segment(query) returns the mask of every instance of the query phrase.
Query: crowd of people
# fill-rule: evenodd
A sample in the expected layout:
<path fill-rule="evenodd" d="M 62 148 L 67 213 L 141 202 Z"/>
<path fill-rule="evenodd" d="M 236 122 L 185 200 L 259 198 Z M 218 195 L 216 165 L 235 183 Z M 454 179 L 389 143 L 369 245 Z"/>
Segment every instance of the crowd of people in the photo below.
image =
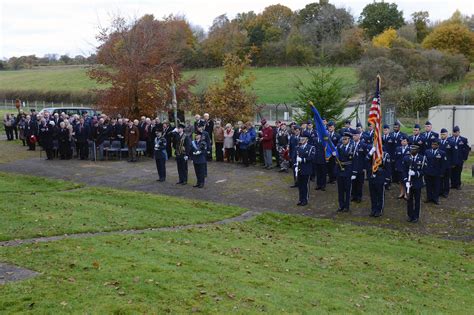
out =
<path fill-rule="evenodd" d="M 418 124 L 414 125 L 412 135 L 408 136 L 400 131 L 400 125 L 397 121 L 392 127 L 384 124 L 382 135 L 383 149 L 382 164 L 373 173 L 374 135 L 373 126 L 369 124 L 365 130 L 360 123 L 353 128 L 349 120 L 345 121 L 344 127 L 337 131 L 335 122 L 322 119 L 328 138 L 336 149 L 328 157 L 326 148 L 312 121 L 303 122 L 301 125 L 277 121 L 273 127 L 263 118 L 257 128 L 252 122 L 238 122 L 234 125 L 211 119 L 208 114 L 194 116 L 194 120 L 173 126 L 170 122 L 143 116 L 138 120 L 102 115 L 91 117 L 84 111 L 82 116 L 43 112 L 39 115 L 33 109 L 29 114 L 22 113 L 17 116 L 6 114 L 3 120 L 8 140 L 20 139 L 29 150 L 35 150 L 38 143 L 46 153 L 46 159 L 96 159 L 103 160 L 112 152 L 120 155 L 127 154 L 129 162 L 136 162 L 138 153 L 155 159 L 159 181 L 166 181 L 166 161 L 175 156 L 179 177 L 177 184 L 186 185 L 188 181 L 188 160 L 192 160 L 197 180 L 195 187 L 203 188 L 207 174 L 207 162 L 214 160 L 218 162 L 241 163 L 245 168 L 260 162 L 265 169 L 277 168 L 279 172 L 292 172 L 294 180 L 292 187 L 300 189 L 298 206 L 308 205 L 310 181 L 314 181 L 316 190 L 326 191 L 326 184 L 337 183 L 339 212 L 349 212 L 351 202 L 362 202 L 364 181 L 368 179 L 371 204 L 371 216 L 378 217 L 383 214 L 385 190 L 390 190 L 392 185 L 398 185 L 398 198 L 407 200 L 408 222 L 418 222 L 420 214 L 421 189 L 426 186 L 426 202 L 439 204 L 439 196 L 447 199 L 450 189 L 461 189 L 461 174 L 464 162 L 468 157 L 470 150 L 467 139 L 461 136 L 459 127 L 454 127 L 450 136 L 444 127 L 438 135 L 427 120 L 422 133 Z"/>

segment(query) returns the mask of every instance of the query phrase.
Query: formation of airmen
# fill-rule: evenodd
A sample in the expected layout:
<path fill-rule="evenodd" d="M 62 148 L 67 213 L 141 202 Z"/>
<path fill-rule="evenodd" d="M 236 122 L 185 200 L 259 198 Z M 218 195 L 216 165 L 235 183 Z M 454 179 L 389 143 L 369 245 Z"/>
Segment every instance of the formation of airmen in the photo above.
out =
<path fill-rule="evenodd" d="M 290 153 L 295 170 L 295 185 L 299 190 L 299 199 L 298 206 L 304 206 L 308 204 L 311 177 L 316 176 L 316 190 L 325 190 L 327 178 L 330 183 L 337 181 L 339 212 L 349 212 L 351 202 L 361 203 L 363 195 L 363 180 L 368 179 L 371 205 L 370 217 L 379 217 L 383 214 L 385 193 L 394 184 L 400 185 L 398 198 L 407 200 L 407 221 L 415 223 L 419 221 L 422 188 L 426 186 L 426 196 L 425 203 L 439 204 L 440 197 L 447 198 L 451 189 L 461 189 L 461 174 L 464 161 L 468 158 L 470 147 L 466 138 L 461 136 L 459 126 L 454 127 L 450 137 L 446 128 L 442 128 L 439 134 L 432 130 L 432 125 L 428 120 L 424 127 L 425 131 L 421 134 L 419 124 L 413 126 L 413 134 L 409 136 L 400 131 L 400 125 L 397 121 L 391 130 L 389 125 L 384 125 L 382 137 L 383 149 L 382 163 L 376 172 L 372 174 L 374 130 L 370 123 L 365 131 L 359 123 L 353 130 L 349 121 L 345 121 L 345 127 L 338 132 L 334 130 L 334 122 L 322 120 L 326 125 L 331 142 L 336 146 L 336 151 L 327 161 L 325 149 L 313 126 L 312 121 L 291 127 L 294 131 L 290 137 Z"/>
<path fill-rule="evenodd" d="M 397 121 L 391 130 L 389 125 L 383 125 L 382 141 L 383 145 L 382 163 L 376 172 L 372 174 L 374 129 L 369 123 L 365 131 L 359 123 L 354 129 L 349 120 L 345 121 L 344 127 L 337 131 L 334 121 L 322 120 L 335 151 L 329 159 L 312 120 L 299 124 L 276 121 L 276 126 L 270 126 L 264 118 L 259 129 L 250 122 L 238 122 L 234 126 L 210 119 L 208 114 L 196 115 L 194 125 L 189 121 L 174 127 L 167 121 L 142 117 L 139 121 L 120 117 L 110 118 L 105 115 L 90 117 L 85 110 L 82 116 L 43 112 L 40 116 L 33 109 L 29 115 L 20 115 L 21 131 L 29 150 L 35 150 L 36 142 L 46 151 L 47 159 L 54 159 L 56 148 L 60 159 L 71 159 L 75 148 L 77 158 L 84 160 L 98 152 L 99 159 L 104 159 L 105 143 L 118 142 L 119 149 L 126 148 L 130 162 L 135 162 L 137 157 L 137 145 L 141 142 L 145 144 L 144 154 L 155 159 L 159 182 L 166 181 L 166 162 L 174 152 L 179 179 L 176 184 L 186 185 L 188 181 L 188 159 L 193 162 L 196 178 L 195 187 L 203 189 L 207 175 L 207 162 L 212 160 L 215 151 L 216 161 L 241 162 L 243 166 L 255 165 L 259 155 L 265 169 L 271 169 L 275 159 L 280 172 L 293 171 L 294 183 L 291 187 L 299 189 L 298 207 L 308 205 L 311 180 L 315 182 L 317 190 L 325 191 L 327 184 L 337 183 L 339 212 L 349 212 L 351 202 L 360 203 L 363 197 L 364 180 L 368 180 L 371 205 L 370 216 L 381 217 L 384 209 L 385 190 L 390 190 L 393 185 L 398 185 L 398 198 L 407 200 L 407 214 L 409 222 L 418 222 L 420 214 L 421 190 L 426 187 L 426 203 L 440 204 L 440 197 L 447 198 L 451 189 L 461 189 L 461 174 L 464 162 L 468 157 L 470 150 L 467 139 L 460 135 L 459 127 L 454 127 L 450 136 L 444 127 L 439 133 L 434 132 L 429 121 L 425 123 L 423 132 L 418 124 L 414 125 L 412 135 L 408 136 L 400 131 L 400 125 Z"/>

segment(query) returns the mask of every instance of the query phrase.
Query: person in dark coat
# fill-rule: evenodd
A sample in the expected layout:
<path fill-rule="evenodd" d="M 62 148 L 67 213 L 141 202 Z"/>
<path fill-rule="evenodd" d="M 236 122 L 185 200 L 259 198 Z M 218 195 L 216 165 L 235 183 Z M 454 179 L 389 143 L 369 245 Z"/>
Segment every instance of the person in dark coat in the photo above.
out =
<path fill-rule="evenodd" d="M 295 165 L 296 167 L 297 150 L 299 146 L 300 132 L 300 127 L 298 126 L 294 126 L 293 131 L 290 137 L 289 146 L 289 153 L 290 157 L 291 165 L 293 172 L 294 184 L 289 187 L 293 188 L 297 188 L 298 186 L 296 172 Z"/>
<path fill-rule="evenodd" d="M 138 124 L 138 120 L 134 120 L 136 121 L 129 121 L 128 125 L 125 132 L 125 144 L 126 144 L 128 148 L 129 158 L 128 162 L 136 162 L 137 160 L 137 155 L 136 150 L 139 140 L 139 130 L 137 126 Z"/>
<path fill-rule="evenodd" d="M 170 125 L 168 121 L 164 121 L 162 125 L 163 127 L 163 134 L 166 139 L 167 143 L 167 149 L 166 147 L 168 157 L 169 159 L 172 155 L 172 148 L 174 135 L 173 134 L 173 130 Z"/>
<path fill-rule="evenodd" d="M 35 151 L 36 147 L 36 139 L 38 135 L 38 126 L 36 122 L 32 120 L 30 115 L 27 115 L 25 123 L 24 135 L 27 142 L 29 148 L 27 149 L 30 151 Z"/>
<path fill-rule="evenodd" d="M 432 202 L 438 205 L 441 185 L 441 176 L 445 173 L 445 169 L 448 168 L 446 154 L 445 152 L 439 149 L 439 138 L 435 138 L 431 140 L 431 149 L 425 151 L 426 160 L 425 177 L 426 188 L 427 198 L 425 201 L 427 203 Z"/>
<path fill-rule="evenodd" d="M 452 156 L 451 184 L 451 188 L 456 189 L 461 189 L 461 175 L 463 167 L 463 163 L 468 159 L 469 153 L 471 149 L 468 143 L 468 139 L 460 135 L 460 129 L 457 125 L 453 129 L 453 133 L 450 139 L 451 146 L 453 147 Z"/>
<path fill-rule="evenodd" d="M 424 142 L 425 140 L 424 146 L 426 149 L 427 150 L 431 148 L 432 147 L 431 145 L 434 139 L 439 139 L 439 134 L 433 131 L 432 130 L 432 125 L 430 121 L 426 121 L 425 124 L 425 131 L 423 134 Z"/>
<path fill-rule="evenodd" d="M 350 211 L 351 182 L 355 177 L 352 172 L 353 166 L 354 146 L 351 141 L 352 133 L 350 132 L 345 132 L 337 149 L 339 160 L 336 164 L 336 172 L 338 188 L 338 197 L 339 205 L 338 212 L 346 212 Z M 336 152 L 333 152 L 333 155 L 336 156 Z"/>
<path fill-rule="evenodd" d="M 68 158 L 68 152 L 70 149 L 71 144 L 70 143 L 69 131 L 66 127 L 64 122 L 61 122 L 59 127 L 57 138 L 58 136 L 60 160 L 63 160 Z"/>
<path fill-rule="evenodd" d="M 300 136 L 299 147 L 297 148 L 296 167 L 295 165 L 296 170 L 299 194 L 299 201 L 296 206 L 306 206 L 308 202 L 309 197 L 310 183 L 310 178 L 313 171 L 313 161 L 315 157 L 315 150 L 314 146 L 310 145 L 306 136 Z"/>
<path fill-rule="evenodd" d="M 208 161 L 212 161 L 212 147 L 213 139 L 214 121 L 210 119 L 210 117 L 208 113 L 204 113 L 202 122 L 204 123 L 204 131 L 208 134 L 209 138 L 209 140 L 205 139 L 207 144 L 207 159 Z M 207 174 L 207 169 L 206 171 L 206 176 Z"/>
<path fill-rule="evenodd" d="M 162 130 L 156 128 L 156 136 L 154 140 L 154 156 L 157 170 L 159 178 L 158 179 L 159 182 L 164 182 L 166 179 L 166 160 L 168 159 L 166 150 L 167 144 L 166 138 L 164 136 Z"/>
<path fill-rule="evenodd" d="M 206 156 L 207 150 L 207 142 L 202 138 L 201 134 L 195 134 L 195 140 L 191 144 L 191 155 L 197 179 L 197 183 L 192 187 L 203 188 L 205 183 L 205 166 L 207 162 Z"/>
<path fill-rule="evenodd" d="M 454 148 L 448 138 L 448 132 L 446 128 L 442 128 L 440 134 L 439 149 L 445 152 L 447 161 L 447 166 L 442 176 L 441 181 L 440 196 L 447 198 L 449 194 L 450 190 L 450 185 L 451 173 L 453 157 L 453 150 Z"/>
<path fill-rule="evenodd" d="M 369 146 L 371 146 L 373 143 L 374 136 L 374 132 L 372 124 L 369 121 L 368 125 L 368 129 L 362 133 L 362 140 Z"/>
<path fill-rule="evenodd" d="M 52 160 L 54 156 L 53 151 L 53 136 L 54 122 L 52 121 L 49 122 L 43 121 L 40 126 L 39 129 L 39 133 L 38 135 L 39 141 L 42 147 L 45 151 L 47 156 L 46 160 Z"/>
<path fill-rule="evenodd" d="M 76 146 L 78 153 L 78 155 L 82 161 L 88 158 L 89 151 L 88 140 L 90 136 L 90 127 L 84 123 L 86 122 L 82 116 L 79 120 L 79 122 L 75 127 L 74 133 L 74 137 L 76 142 Z"/>
<path fill-rule="evenodd" d="M 179 180 L 176 184 L 182 185 L 186 185 L 188 180 L 188 159 L 190 152 L 191 146 L 190 139 L 184 132 L 185 125 L 179 124 L 176 131 L 172 133 L 174 138 L 174 146 Z"/>
<path fill-rule="evenodd" d="M 336 165 L 336 158 L 333 156 L 331 156 L 328 161 L 327 167 L 328 175 L 328 183 L 331 184 L 335 183 L 336 181 L 335 169 Z M 335 132 L 335 124 L 333 121 L 329 121 L 327 126 L 328 128 L 328 138 L 336 148 L 340 140 L 340 137 L 339 133 Z"/>
<path fill-rule="evenodd" d="M 413 133 L 412 135 L 408 137 L 408 144 L 411 145 L 417 145 L 420 149 L 420 153 L 424 153 L 425 149 L 425 141 L 424 136 L 420 134 L 420 126 L 419 124 L 415 124 L 413 128 Z"/>
<path fill-rule="evenodd" d="M 423 185 L 423 178 L 426 165 L 426 157 L 419 153 L 419 147 L 416 145 L 410 145 L 410 155 L 405 157 L 403 163 L 404 171 L 403 178 L 407 191 L 408 198 L 407 201 L 407 210 L 408 222 L 416 223 L 419 221 L 420 213 L 420 206 L 421 192 Z"/>

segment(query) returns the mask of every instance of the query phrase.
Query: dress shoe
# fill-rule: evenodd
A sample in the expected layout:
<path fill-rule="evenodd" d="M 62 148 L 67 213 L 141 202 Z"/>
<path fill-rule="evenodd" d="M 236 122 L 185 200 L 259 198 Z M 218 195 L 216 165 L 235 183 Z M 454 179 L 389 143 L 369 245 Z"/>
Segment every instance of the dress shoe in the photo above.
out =
<path fill-rule="evenodd" d="M 297 185 L 291 185 L 290 188 L 297 188 L 299 186 Z"/>
<path fill-rule="evenodd" d="M 321 187 L 316 187 L 315 190 L 321 190 Z"/>
<path fill-rule="evenodd" d="M 302 202 L 301 201 L 297 203 L 297 206 L 301 206 Z"/>
<path fill-rule="evenodd" d="M 184 183 L 180 181 L 175 184 L 177 185 L 182 185 Z"/>
<path fill-rule="evenodd" d="M 200 184 L 199 183 L 198 188 L 203 188 L 204 186 L 204 184 Z"/>
<path fill-rule="evenodd" d="M 320 191 L 321 190 L 322 191 L 326 191 L 325 187 L 321 187 Z"/>
<path fill-rule="evenodd" d="M 422 202 L 426 203 L 430 203 L 432 201 L 430 200 L 425 200 Z"/>
<path fill-rule="evenodd" d="M 337 212 L 344 212 L 344 208 L 339 208 L 338 207 Z"/>
<path fill-rule="evenodd" d="M 375 215 L 372 211 L 369 215 L 369 217 L 374 217 Z"/>
<path fill-rule="evenodd" d="M 165 180 L 165 178 L 160 179 L 157 181 L 161 182 L 164 182 Z"/>
<path fill-rule="evenodd" d="M 376 213 L 372 216 L 375 217 L 379 217 L 383 214 L 380 213 Z"/>
<path fill-rule="evenodd" d="M 192 186 L 196 188 L 200 186 L 199 184 L 195 184 L 195 185 Z"/>
<path fill-rule="evenodd" d="M 440 205 L 439 201 L 434 201 L 432 202 L 436 205 Z"/>
<path fill-rule="evenodd" d="M 406 222 L 407 220 L 407 222 L 411 222 L 414 220 L 411 218 L 407 218 Z"/>
<path fill-rule="evenodd" d="M 341 211 L 344 212 L 348 212 L 351 210 L 347 208 L 345 208 Z"/>
<path fill-rule="evenodd" d="M 307 204 L 307 202 L 303 202 L 299 205 L 302 206 L 306 206 Z"/>
<path fill-rule="evenodd" d="M 187 185 L 187 182 L 181 182 L 183 183 L 179 183 L 182 185 Z"/>
<path fill-rule="evenodd" d="M 410 222 L 413 223 L 418 223 L 419 219 L 414 219 Z"/>
<path fill-rule="evenodd" d="M 446 198 L 448 198 L 448 195 L 447 194 L 443 194 L 442 196 L 441 194 L 441 197 Z"/>
<path fill-rule="evenodd" d="M 399 199 L 403 199 L 404 197 L 404 195 L 400 195 L 396 198 Z"/>

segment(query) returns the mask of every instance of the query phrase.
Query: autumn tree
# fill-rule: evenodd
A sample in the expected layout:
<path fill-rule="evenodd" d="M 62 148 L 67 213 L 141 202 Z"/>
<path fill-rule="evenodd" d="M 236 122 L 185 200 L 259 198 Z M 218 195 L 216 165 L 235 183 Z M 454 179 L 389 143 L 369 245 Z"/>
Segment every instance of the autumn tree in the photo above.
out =
<path fill-rule="evenodd" d="M 429 33 L 428 25 L 429 21 L 429 13 L 426 11 L 418 11 L 416 12 L 415 12 L 411 15 L 415 26 L 416 32 L 417 42 L 420 44 Z"/>
<path fill-rule="evenodd" d="M 435 28 L 424 40 L 422 44 L 423 48 L 428 49 L 436 49 L 453 54 L 461 53 L 472 62 L 474 59 L 474 32 L 469 30 L 466 25 L 454 22 L 452 23 L 444 23 Z"/>
<path fill-rule="evenodd" d="M 97 50 L 97 60 L 100 65 L 91 69 L 88 73 L 91 78 L 109 87 L 98 91 L 98 105 L 101 109 L 109 114 L 121 114 L 133 118 L 143 114 L 152 115 L 158 111 L 166 110 L 171 101 L 171 67 L 173 67 L 177 83 L 177 89 L 179 101 L 190 97 L 188 86 L 193 82 L 183 80 L 179 70 L 179 64 L 182 53 L 188 46 L 191 32 L 181 29 L 188 27 L 187 23 L 173 17 L 169 17 L 163 20 L 157 20 L 151 15 L 146 15 L 138 20 L 129 22 L 120 17 L 114 19 L 110 27 L 105 29 L 101 29 L 98 38 L 100 45 Z"/>
<path fill-rule="evenodd" d="M 225 71 L 223 80 L 210 85 L 205 94 L 203 103 L 196 101 L 195 106 L 197 111 L 209 113 L 211 116 L 220 118 L 227 123 L 233 123 L 240 120 L 244 121 L 252 119 L 255 114 L 257 109 L 256 104 L 256 96 L 252 93 L 249 90 L 254 79 L 253 75 L 245 75 L 244 72 L 251 60 L 247 57 L 241 58 L 232 54 L 227 54 L 224 59 L 223 67 Z"/>
<path fill-rule="evenodd" d="M 400 11 L 395 3 L 378 2 L 374 2 L 369 4 L 365 6 L 359 18 L 359 25 L 366 31 L 367 35 L 371 38 L 381 33 L 387 29 L 390 28 L 398 29 L 405 24 L 403 16 L 403 11 Z"/>

